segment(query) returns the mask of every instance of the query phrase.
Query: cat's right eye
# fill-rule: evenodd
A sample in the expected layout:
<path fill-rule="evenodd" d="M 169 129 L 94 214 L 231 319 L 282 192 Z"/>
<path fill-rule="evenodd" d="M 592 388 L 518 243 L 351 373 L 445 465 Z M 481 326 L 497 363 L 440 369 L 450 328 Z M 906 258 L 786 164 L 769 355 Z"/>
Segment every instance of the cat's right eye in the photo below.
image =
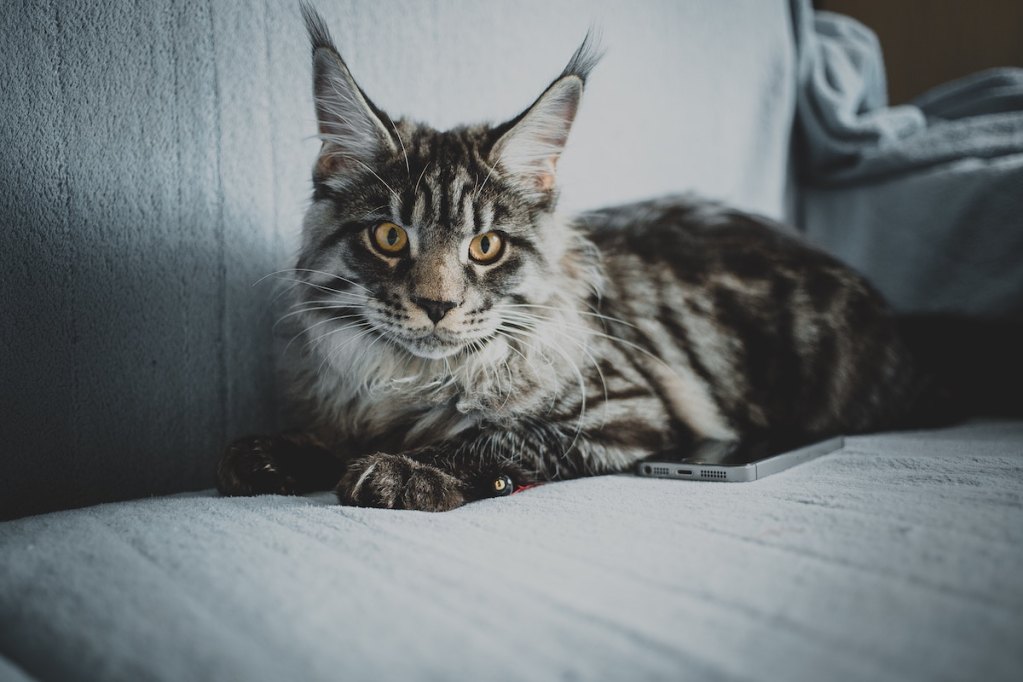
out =
<path fill-rule="evenodd" d="M 469 255 L 472 260 L 481 264 L 488 264 L 494 262 L 502 255 L 504 248 L 504 240 L 499 232 L 492 231 L 481 235 L 476 236 L 471 242 L 469 246 Z"/>
<path fill-rule="evenodd" d="M 408 242 L 407 234 L 404 229 L 392 222 L 384 222 L 379 224 L 370 230 L 370 239 L 374 246 L 385 255 L 390 256 L 396 256 L 404 250 Z"/>

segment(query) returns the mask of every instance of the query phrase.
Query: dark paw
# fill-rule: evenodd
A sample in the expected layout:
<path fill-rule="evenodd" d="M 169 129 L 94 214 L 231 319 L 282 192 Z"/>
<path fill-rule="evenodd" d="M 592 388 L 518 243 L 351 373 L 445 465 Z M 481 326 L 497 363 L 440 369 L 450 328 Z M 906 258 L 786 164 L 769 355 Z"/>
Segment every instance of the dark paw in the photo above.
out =
<path fill-rule="evenodd" d="M 418 462 L 406 456 L 380 453 L 361 458 L 351 463 L 336 490 L 339 501 L 344 505 L 428 511 L 446 511 L 463 505 L 466 501 L 463 484 L 458 479 L 436 467 Z"/>
<path fill-rule="evenodd" d="M 249 436 L 237 440 L 230 444 L 222 456 L 217 473 L 217 489 L 222 495 L 241 496 L 264 494 L 297 494 L 296 483 L 293 477 L 281 471 L 277 459 L 289 444 L 280 437 L 270 436 Z"/>

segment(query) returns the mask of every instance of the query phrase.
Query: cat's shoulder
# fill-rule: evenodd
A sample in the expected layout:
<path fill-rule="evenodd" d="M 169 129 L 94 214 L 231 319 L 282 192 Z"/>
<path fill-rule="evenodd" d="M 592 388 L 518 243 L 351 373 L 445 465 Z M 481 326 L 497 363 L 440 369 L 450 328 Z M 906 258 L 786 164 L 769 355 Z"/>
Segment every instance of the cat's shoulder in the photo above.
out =
<path fill-rule="evenodd" d="M 763 276 L 770 271 L 809 274 L 825 271 L 851 281 L 859 281 L 859 276 L 833 257 L 808 243 L 796 229 L 768 217 L 747 212 L 717 201 L 687 193 L 666 196 L 588 211 L 577 216 L 576 225 L 598 247 L 605 262 L 638 257 L 646 263 L 670 265 L 675 270 L 691 273 L 716 271 Z"/>
<path fill-rule="evenodd" d="M 705 198 L 693 193 L 682 193 L 669 195 L 586 211 L 576 217 L 577 224 L 585 231 L 599 237 L 640 232 L 668 231 L 696 236 L 718 237 L 737 232 L 750 232 L 770 238 L 774 235 L 791 236 L 795 234 L 794 230 L 772 219 L 743 211 L 716 200 Z"/>

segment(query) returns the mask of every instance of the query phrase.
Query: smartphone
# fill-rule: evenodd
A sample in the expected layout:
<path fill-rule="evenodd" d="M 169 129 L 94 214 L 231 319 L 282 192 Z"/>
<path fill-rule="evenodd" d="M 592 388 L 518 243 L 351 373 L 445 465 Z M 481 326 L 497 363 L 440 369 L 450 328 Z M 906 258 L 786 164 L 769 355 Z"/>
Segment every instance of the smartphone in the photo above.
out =
<path fill-rule="evenodd" d="M 844 444 L 844 437 L 838 436 L 827 440 L 794 449 L 779 451 L 766 444 L 746 444 L 735 441 L 723 441 L 707 440 L 697 442 L 693 446 L 659 453 L 639 462 L 636 467 L 636 473 L 642 476 L 704 481 L 735 482 L 754 481 L 841 449 Z"/>

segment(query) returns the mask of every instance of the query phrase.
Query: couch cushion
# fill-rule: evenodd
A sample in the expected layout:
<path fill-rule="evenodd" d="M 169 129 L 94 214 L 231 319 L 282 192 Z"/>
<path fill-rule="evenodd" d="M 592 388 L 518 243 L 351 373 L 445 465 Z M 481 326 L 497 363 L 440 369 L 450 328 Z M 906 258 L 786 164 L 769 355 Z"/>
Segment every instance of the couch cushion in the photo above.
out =
<path fill-rule="evenodd" d="M 110 3 L 94 0 L 31 3 L 17 0 L 0 3 L 0 177 L 0 240 L 0 354 L 0 442 L 0 518 L 102 501 L 211 486 L 218 449 L 246 431 L 273 429 L 280 390 L 275 384 L 270 283 L 251 285 L 269 272 L 289 266 L 316 151 L 308 43 L 295 1 Z M 609 0 L 516 3 L 326 0 L 318 2 L 362 86 L 386 110 L 446 126 L 483 119 L 508 119 L 520 112 L 562 68 L 592 22 L 603 28 L 607 57 L 594 74 L 561 168 L 566 210 L 694 188 L 776 216 L 783 211 L 794 100 L 794 59 L 788 0 L 622 3 Z"/>
<path fill-rule="evenodd" d="M 760 679 L 815 680 L 1019 679 L 1023 657 L 1017 641 L 1023 624 L 1023 512 L 1023 422 L 1003 422 L 932 431 L 849 438 L 843 451 L 749 485 L 683 482 L 615 476 L 552 485 L 438 514 L 337 507 L 326 497 L 217 498 L 206 494 L 148 499 L 0 523 L 0 653 L 29 676 L 42 679 L 169 680 L 198 679 Z"/>

